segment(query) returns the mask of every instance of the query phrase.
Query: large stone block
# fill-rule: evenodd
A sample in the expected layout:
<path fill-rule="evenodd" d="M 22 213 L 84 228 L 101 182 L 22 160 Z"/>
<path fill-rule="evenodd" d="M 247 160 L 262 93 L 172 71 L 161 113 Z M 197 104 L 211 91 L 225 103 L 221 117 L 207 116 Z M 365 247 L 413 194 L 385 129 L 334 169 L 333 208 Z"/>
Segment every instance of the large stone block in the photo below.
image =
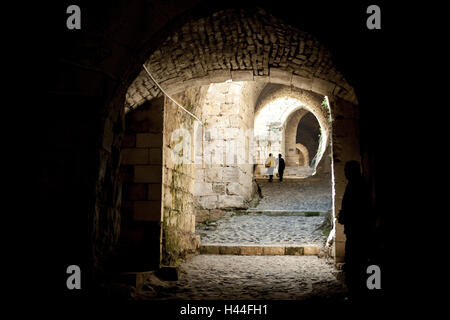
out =
<path fill-rule="evenodd" d="M 217 208 L 218 200 L 218 196 L 199 196 L 201 197 L 197 197 L 197 201 L 202 208 L 207 209 L 213 209 Z"/>
<path fill-rule="evenodd" d="M 222 173 L 222 181 L 225 182 L 233 182 L 238 180 L 239 178 L 239 168 L 237 167 L 224 167 Z"/>
<path fill-rule="evenodd" d="M 200 246 L 200 253 L 203 254 L 213 254 L 218 255 L 219 253 L 219 246 L 216 246 L 208 245 L 206 246 Z"/>
<path fill-rule="evenodd" d="M 295 87 L 306 90 L 311 90 L 312 88 L 312 79 L 311 79 L 296 75 L 293 75 L 292 78 L 292 85 Z"/>
<path fill-rule="evenodd" d="M 125 165 L 128 164 L 148 164 L 149 162 L 149 151 L 148 149 L 136 148 L 126 148 L 121 150 L 121 163 Z"/>
<path fill-rule="evenodd" d="M 291 255 L 300 256 L 304 254 L 304 247 L 285 247 L 285 254 L 287 255 Z"/>
<path fill-rule="evenodd" d="M 231 71 L 232 82 L 233 81 L 253 81 L 253 71 L 251 70 L 245 71 L 241 70 L 237 70 L 235 71 Z"/>
<path fill-rule="evenodd" d="M 214 70 L 208 72 L 209 78 L 211 83 L 222 83 L 228 80 L 231 80 L 231 71 L 229 70 Z"/>
<path fill-rule="evenodd" d="M 148 188 L 148 184 L 140 183 L 134 183 L 128 184 L 129 183 L 123 185 L 123 191 L 124 199 L 127 200 L 137 201 L 142 200 L 147 200 Z M 154 200 L 159 200 L 157 199 L 151 199 Z"/>
<path fill-rule="evenodd" d="M 292 73 L 281 69 L 274 68 L 270 68 L 269 74 L 269 78 L 271 83 L 275 83 L 282 84 L 290 86 L 291 85 L 292 77 Z"/>
<path fill-rule="evenodd" d="M 312 84 L 312 91 L 325 95 L 330 95 L 332 94 L 335 87 L 335 84 L 328 81 L 322 80 L 323 79 L 314 78 Z"/>
<path fill-rule="evenodd" d="M 224 255 L 240 255 L 241 251 L 241 247 L 237 246 L 220 246 L 219 249 L 219 254 Z"/>
<path fill-rule="evenodd" d="M 149 166 L 141 165 L 137 165 L 134 169 L 134 182 L 155 183 L 161 183 L 162 179 L 162 167 L 157 165 L 147 165 Z"/>
<path fill-rule="evenodd" d="M 162 133 L 140 133 L 136 134 L 136 147 L 141 148 L 150 147 L 161 147 L 162 145 Z"/>
<path fill-rule="evenodd" d="M 234 195 L 220 195 L 218 201 L 219 201 L 218 206 L 220 208 L 240 208 L 245 207 L 244 200 L 242 196 Z"/>
<path fill-rule="evenodd" d="M 215 193 L 213 190 L 213 184 L 211 183 L 199 181 L 196 181 L 194 185 L 194 194 L 195 196 L 199 196 L 214 195 Z"/>
<path fill-rule="evenodd" d="M 212 189 L 214 193 L 219 194 L 225 194 L 226 192 L 226 185 L 223 183 L 212 183 Z"/>
<path fill-rule="evenodd" d="M 241 191 L 240 196 L 241 196 L 246 200 L 248 201 L 251 200 L 253 191 L 253 184 L 251 183 L 247 185 L 242 185 L 241 187 Z"/>
<path fill-rule="evenodd" d="M 162 149 L 160 148 L 150 148 L 149 151 L 149 163 L 152 164 L 162 164 Z"/>
<path fill-rule="evenodd" d="M 162 190 L 162 186 L 159 182 L 159 184 L 148 184 L 148 200 L 161 200 L 161 196 L 162 196 L 161 192 Z"/>
<path fill-rule="evenodd" d="M 208 220 L 209 216 L 209 210 L 207 209 L 197 209 L 195 212 L 196 222 L 203 222 L 207 220 Z"/>
<path fill-rule="evenodd" d="M 304 249 L 304 255 L 318 255 L 320 251 L 319 247 L 317 246 L 305 246 Z"/>
<path fill-rule="evenodd" d="M 232 182 L 227 184 L 227 194 L 230 195 L 241 195 L 242 191 L 242 186 L 237 182 Z"/>
<path fill-rule="evenodd" d="M 135 201 L 133 207 L 133 217 L 135 221 L 161 221 L 161 201 Z"/>
<path fill-rule="evenodd" d="M 241 246 L 241 255 L 262 255 L 263 253 L 263 247 L 251 246 Z"/>
<path fill-rule="evenodd" d="M 122 148 L 134 148 L 136 145 L 136 138 L 135 134 L 125 134 L 122 140 Z"/>
<path fill-rule="evenodd" d="M 285 248 L 280 246 L 274 247 L 276 246 L 265 246 L 267 247 L 263 247 L 263 255 L 284 255 L 285 253 Z"/>
<path fill-rule="evenodd" d="M 204 169 L 205 177 L 205 181 L 208 182 L 215 182 L 222 181 L 222 168 L 220 167 L 212 167 L 214 168 L 210 168 Z"/>
<path fill-rule="evenodd" d="M 214 221 L 222 217 L 226 214 L 226 212 L 225 210 L 217 209 L 211 209 L 213 210 L 209 210 L 209 219 Z"/>
<path fill-rule="evenodd" d="M 134 180 L 134 175 L 135 167 L 132 165 L 121 165 L 119 170 L 120 180 L 122 183 L 127 182 L 133 182 Z"/>

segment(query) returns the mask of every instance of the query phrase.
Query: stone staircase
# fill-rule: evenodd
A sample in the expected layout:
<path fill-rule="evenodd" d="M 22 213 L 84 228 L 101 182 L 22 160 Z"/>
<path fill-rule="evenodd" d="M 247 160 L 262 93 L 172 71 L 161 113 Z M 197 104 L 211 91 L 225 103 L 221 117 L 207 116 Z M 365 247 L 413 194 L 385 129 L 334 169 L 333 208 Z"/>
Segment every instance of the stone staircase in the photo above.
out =
<path fill-rule="evenodd" d="M 323 243 L 317 227 L 322 222 L 331 210 L 331 192 L 329 182 L 312 175 L 313 169 L 309 167 L 288 167 L 286 172 L 295 177 L 288 177 L 281 182 L 275 178 L 270 184 L 267 179 L 256 179 L 263 196 L 253 207 L 223 217 L 207 226 L 203 231 L 201 227 L 196 229 L 201 237 L 200 253 L 213 255 L 274 256 L 293 255 L 297 256 L 320 255 L 326 240 L 324 235 Z"/>

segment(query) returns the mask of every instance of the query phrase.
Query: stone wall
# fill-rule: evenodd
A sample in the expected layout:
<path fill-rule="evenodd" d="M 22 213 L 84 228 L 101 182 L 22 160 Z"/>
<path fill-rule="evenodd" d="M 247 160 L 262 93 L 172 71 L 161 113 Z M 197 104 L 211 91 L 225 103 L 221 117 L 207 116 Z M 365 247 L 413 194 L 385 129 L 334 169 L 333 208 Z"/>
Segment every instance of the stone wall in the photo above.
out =
<path fill-rule="evenodd" d="M 162 176 L 163 113 L 164 102 L 161 97 L 148 102 L 137 109 L 130 112 L 126 115 L 125 134 L 122 144 L 121 157 L 121 178 L 123 186 L 122 195 L 120 254 L 121 268 L 128 270 L 147 270 L 159 267 L 160 262 L 161 228 L 161 200 Z"/>
<path fill-rule="evenodd" d="M 165 97 L 164 120 L 163 151 L 162 205 L 163 210 L 162 263 L 166 265 L 176 265 L 189 254 L 195 253 L 200 244 L 200 239 L 195 233 L 194 191 L 195 171 L 194 159 L 195 153 L 194 147 L 195 131 L 198 121 L 184 111 L 169 99 Z M 192 113 L 201 119 L 202 101 L 207 87 L 187 88 L 184 93 L 177 94 L 173 98 Z"/>
<path fill-rule="evenodd" d="M 157 1 L 133 2 L 120 0 L 113 2 L 85 2 L 82 8 L 92 16 L 101 18 L 98 22 L 86 24 L 79 31 L 68 30 L 58 17 L 67 8 L 64 3 L 48 6 L 48 12 L 56 13 L 47 17 L 52 32 L 44 32 L 44 41 L 48 39 L 48 52 L 53 63 L 37 65 L 43 69 L 37 73 L 48 75 L 47 97 L 39 110 L 43 137 L 36 136 L 36 144 L 43 145 L 41 155 L 42 171 L 40 193 L 50 223 L 57 221 L 60 228 L 52 228 L 47 235 L 51 249 L 56 238 L 66 242 L 63 251 L 48 250 L 50 259 L 58 258 L 58 262 L 48 269 L 57 272 L 62 267 L 75 263 L 81 265 L 87 283 L 104 272 L 112 253 L 116 247 L 120 229 L 120 185 L 118 177 L 120 147 L 123 130 L 123 110 L 126 90 L 142 69 L 142 64 L 167 38 L 174 29 L 180 30 L 186 21 L 210 16 L 216 9 L 204 13 L 194 7 L 201 1 L 174 0 L 169 2 Z M 303 3 L 307 8 L 298 12 L 289 9 L 289 3 L 267 3 L 261 6 L 272 4 L 274 8 L 287 8 L 277 12 L 298 27 L 318 36 L 323 28 L 323 21 L 335 21 L 334 27 L 321 34 L 321 41 L 340 56 L 340 71 L 344 71 L 359 88 L 359 94 L 366 113 L 361 126 L 368 129 L 362 145 L 368 153 L 366 171 L 377 188 L 376 198 L 382 185 L 391 186 L 384 169 L 391 166 L 384 156 L 386 149 L 395 150 L 396 144 L 387 136 L 390 131 L 375 125 L 381 119 L 393 128 L 402 120 L 403 113 L 394 110 L 387 119 L 382 104 L 385 95 L 378 95 L 366 88 L 378 88 L 378 92 L 387 92 L 395 94 L 389 81 L 382 81 L 389 67 L 384 60 L 374 67 L 374 61 L 378 61 L 379 50 L 366 50 L 368 59 L 358 59 L 361 48 L 382 48 L 386 38 L 368 35 L 339 22 L 340 17 L 354 8 L 351 4 L 331 3 L 326 6 L 315 2 Z M 315 41 L 307 36 L 298 43 L 308 57 L 301 71 L 306 73 L 303 85 L 310 90 L 342 93 L 339 84 L 326 89 L 314 75 L 321 75 L 321 64 L 334 65 L 329 59 L 320 59 L 320 50 L 314 50 Z M 253 76 L 254 80 L 265 78 L 276 81 L 277 63 L 270 53 L 265 60 L 265 40 L 255 31 L 250 38 L 257 42 L 256 61 L 262 61 L 267 76 Z M 227 54 L 226 65 L 234 58 L 240 58 L 236 53 L 241 47 L 232 45 L 223 34 L 226 30 L 218 32 L 218 43 L 226 43 L 224 53 L 217 56 L 221 59 Z M 268 44 L 276 57 L 288 52 L 289 40 Z M 286 67 L 285 79 L 293 85 L 302 84 L 300 75 Z M 225 76 L 239 77 L 245 66 L 239 63 L 236 74 L 227 66 L 223 68 Z M 280 35 L 276 35 L 276 39 L 286 39 L 291 33 L 278 28 Z M 198 61 L 194 58 L 185 67 L 197 67 Z M 193 73 L 190 81 L 205 81 Z M 214 72 L 208 69 L 208 76 L 214 81 Z M 149 92 L 136 89 L 144 98 Z M 213 39 L 215 32 L 213 28 L 207 37 Z M 206 44 L 202 50 L 213 55 Z M 53 290 L 61 287 L 47 283 Z M 191 45 L 186 38 L 181 43 Z M 265 30 L 264 35 L 276 34 Z M 230 2 L 223 2 L 221 6 L 226 7 Z M 371 73 L 359 71 L 371 69 Z M 292 57 L 288 53 L 287 62 Z M 229 25 L 235 25 L 231 19 Z"/>
<path fill-rule="evenodd" d="M 297 148 L 297 130 L 299 126 L 299 123 L 302 118 L 308 111 L 301 109 L 295 112 L 288 117 L 286 125 L 285 134 L 285 152 L 284 156 L 286 164 L 286 166 L 297 166 L 299 159 Z M 305 164 L 309 166 L 309 161 Z M 308 154 L 308 160 L 309 158 L 309 152 Z M 304 160 L 301 164 L 303 165 Z"/>
<path fill-rule="evenodd" d="M 206 95 L 202 120 L 205 124 L 202 134 L 202 147 L 197 149 L 199 158 L 196 168 L 195 195 L 198 211 L 197 216 L 199 221 L 210 219 L 215 219 L 223 213 L 222 209 L 237 208 L 246 208 L 253 195 L 253 159 L 252 155 L 253 123 L 253 114 L 255 99 L 262 86 L 252 82 L 226 82 L 218 84 L 211 84 Z"/>

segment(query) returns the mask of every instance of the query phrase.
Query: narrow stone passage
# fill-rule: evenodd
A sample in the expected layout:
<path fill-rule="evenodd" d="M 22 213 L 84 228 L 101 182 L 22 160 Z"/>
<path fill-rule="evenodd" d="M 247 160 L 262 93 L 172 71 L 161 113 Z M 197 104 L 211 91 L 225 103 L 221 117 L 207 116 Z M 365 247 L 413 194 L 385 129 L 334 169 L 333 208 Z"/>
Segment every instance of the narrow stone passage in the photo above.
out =
<path fill-rule="evenodd" d="M 296 179 L 270 183 L 266 181 L 259 181 L 264 196 L 257 206 L 248 210 L 245 214 L 231 211 L 215 222 L 204 224 L 197 224 L 196 233 L 201 236 L 201 243 L 204 247 L 246 246 L 263 247 L 264 250 L 254 250 L 247 254 L 239 253 L 235 254 L 223 253 L 219 255 L 212 252 L 192 257 L 179 266 L 179 280 L 166 285 L 155 291 L 137 293 L 136 299 L 236 300 L 248 299 L 253 300 L 299 300 L 318 298 L 344 300 L 346 289 L 336 276 L 338 272 L 332 262 L 323 257 L 319 258 L 316 251 L 311 255 L 278 253 L 274 255 L 266 255 L 262 253 L 268 246 L 304 246 L 306 254 L 307 246 L 320 248 L 324 246 L 327 236 L 318 228 L 324 220 L 327 211 L 331 209 L 331 188 L 326 178 L 311 177 L 304 179 Z"/>
<path fill-rule="evenodd" d="M 265 180 L 259 180 L 258 184 L 260 185 L 263 197 L 258 204 L 243 214 L 230 211 L 222 218 L 212 223 L 206 224 L 197 224 L 196 233 L 201 236 L 201 245 L 309 245 L 324 246 L 327 235 L 317 228 L 323 223 L 326 214 L 332 207 L 330 182 L 327 177 L 319 178 L 314 176 L 304 179 L 294 179 L 281 182 L 276 180 L 270 183 Z"/>

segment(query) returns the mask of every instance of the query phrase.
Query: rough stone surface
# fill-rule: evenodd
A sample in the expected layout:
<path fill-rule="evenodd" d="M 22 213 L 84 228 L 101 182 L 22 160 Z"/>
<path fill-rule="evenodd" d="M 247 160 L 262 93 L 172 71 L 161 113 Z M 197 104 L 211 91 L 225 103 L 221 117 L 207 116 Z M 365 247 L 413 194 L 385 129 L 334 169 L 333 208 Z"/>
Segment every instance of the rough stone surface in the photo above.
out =
<path fill-rule="evenodd" d="M 234 208 L 247 208 L 247 203 L 252 197 L 252 152 L 249 147 L 253 136 L 254 107 L 259 93 L 263 88 L 264 84 L 259 84 L 255 82 L 233 82 L 227 83 L 211 84 L 205 96 L 202 115 L 203 126 L 196 135 L 195 145 L 196 165 L 196 177 L 194 193 L 199 209 Z"/>
<path fill-rule="evenodd" d="M 241 216 L 225 217 L 217 222 L 216 229 L 211 230 L 211 226 L 201 228 L 197 226 L 196 233 L 201 235 L 201 245 L 230 245 L 234 244 L 245 245 L 255 244 L 264 245 L 311 245 L 324 246 L 327 237 L 319 230 L 314 231 L 324 220 L 324 216 L 313 216 L 309 217 L 301 216 L 255 216 L 243 215 Z"/>
<path fill-rule="evenodd" d="M 193 162 L 194 155 L 184 149 L 185 143 L 189 146 L 193 145 L 195 120 L 168 99 L 166 98 L 164 112 L 163 158 L 162 197 L 163 228 L 162 233 L 162 263 L 169 265 L 175 265 L 178 261 L 195 252 L 199 246 L 199 237 L 195 236 L 194 196 L 194 186 L 195 168 Z M 192 113 L 197 114 L 201 113 L 202 99 L 204 95 L 205 87 L 194 87 L 174 97 L 188 108 Z M 180 151 L 176 147 L 183 145 L 183 157 L 176 158 L 172 156 Z M 189 134 L 173 135 L 180 127 L 184 129 Z"/>
<path fill-rule="evenodd" d="M 280 183 L 274 176 L 274 181 L 270 183 L 265 180 L 258 180 L 262 193 L 263 197 L 255 208 L 257 210 L 290 210 L 305 211 L 326 212 L 332 209 L 331 183 L 331 179 L 330 175 L 324 175 L 319 177 L 314 176 L 303 179 L 293 180 L 284 180 Z"/>
<path fill-rule="evenodd" d="M 265 173 L 267 171 L 264 165 L 266 159 L 269 153 L 276 155 L 280 153 L 284 156 L 288 166 L 293 165 L 289 158 L 293 155 L 288 151 L 292 148 L 295 153 L 295 145 L 297 141 L 297 129 L 300 119 L 307 113 L 311 113 L 311 116 L 318 125 L 325 145 L 329 142 L 330 127 L 328 111 L 323 108 L 322 103 L 324 97 L 318 94 L 308 91 L 281 85 L 268 84 L 262 91 L 257 101 L 255 108 L 255 161 L 258 165 L 256 169 L 257 174 Z M 270 110 L 272 103 L 283 101 L 288 97 L 292 104 L 286 107 L 285 116 L 278 118 L 282 121 L 271 122 L 271 118 L 275 116 Z M 316 156 L 318 143 L 317 134 L 315 138 L 316 148 L 308 153 L 310 160 Z M 265 126 L 264 131 L 260 129 Z M 290 121 L 293 117 L 294 121 Z"/>
<path fill-rule="evenodd" d="M 327 174 L 319 175 L 299 180 L 285 180 L 281 183 L 277 181 L 270 183 L 266 181 L 259 181 L 263 197 L 256 206 L 247 211 L 248 215 L 236 214 L 231 211 L 227 213 L 220 219 L 212 223 L 204 224 L 197 224 L 196 233 L 201 236 L 201 245 L 299 245 L 315 245 L 321 247 L 325 244 L 327 235 L 316 229 L 321 225 L 325 218 L 326 213 L 331 209 L 331 177 Z M 321 214 L 318 216 L 308 216 L 308 213 Z"/>
<path fill-rule="evenodd" d="M 247 256 L 225 255 L 197 255 L 180 266 L 180 280 L 168 287 L 160 286 L 160 290 L 156 296 L 152 290 L 149 294 L 139 293 L 134 296 L 136 300 L 154 299 L 219 300 L 240 300 L 245 299 L 254 300 L 299 300 L 313 298 L 325 298 L 344 299 L 346 292 L 345 287 L 336 279 L 334 267 L 325 260 L 314 256 Z"/>
<path fill-rule="evenodd" d="M 183 90 L 183 87 L 207 84 L 220 78 L 221 82 L 231 79 L 235 81 L 251 81 L 261 77 L 273 83 L 291 85 L 329 95 L 333 94 L 351 101 L 355 100 L 353 89 L 333 66 L 331 55 L 319 42 L 310 35 L 293 28 L 260 9 L 252 12 L 241 10 L 225 10 L 208 17 L 188 22 L 170 35 L 162 45 L 147 60 L 146 65 L 158 82 L 169 91 Z M 158 89 L 143 70 L 127 91 L 127 106 L 136 107 L 144 101 L 151 99 L 159 94 Z"/>

